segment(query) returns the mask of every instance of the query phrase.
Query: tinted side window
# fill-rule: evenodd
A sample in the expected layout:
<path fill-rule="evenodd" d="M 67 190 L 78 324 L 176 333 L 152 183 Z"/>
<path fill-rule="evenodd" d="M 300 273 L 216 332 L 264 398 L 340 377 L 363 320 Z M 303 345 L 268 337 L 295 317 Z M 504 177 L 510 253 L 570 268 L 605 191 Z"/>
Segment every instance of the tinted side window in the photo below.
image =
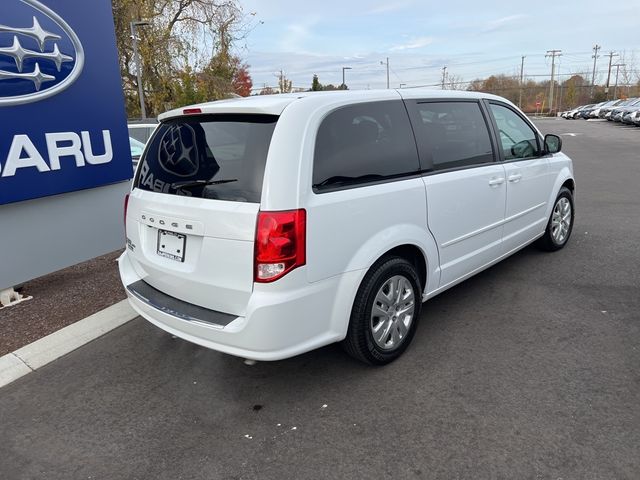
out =
<path fill-rule="evenodd" d="M 415 142 L 406 110 L 401 100 L 358 104 L 341 108 L 329 114 L 320 125 L 316 140 L 313 170 L 313 186 L 317 190 L 358 183 L 374 181 L 419 171 L 419 164 Z"/>
<path fill-rule="evenodd" d="M 474 102 L 418 102 L 415 107 L 414 126 L 416 137 L 420 148 L 424 170 L 437 170 L 462 167 L 487 163 L 494 161 L 493 151 L 490 137 L 485 120 L 478 103 Z"/>
<path fill-rule="evenodd" d="M 504 106 L 491 103 L 490 107 L 497 126 L 504 154 L 506 160 L 518 159 L 534 157 L 539 155 L 539 151 L 536 133 L 520 116 L 510 109 Z"/>

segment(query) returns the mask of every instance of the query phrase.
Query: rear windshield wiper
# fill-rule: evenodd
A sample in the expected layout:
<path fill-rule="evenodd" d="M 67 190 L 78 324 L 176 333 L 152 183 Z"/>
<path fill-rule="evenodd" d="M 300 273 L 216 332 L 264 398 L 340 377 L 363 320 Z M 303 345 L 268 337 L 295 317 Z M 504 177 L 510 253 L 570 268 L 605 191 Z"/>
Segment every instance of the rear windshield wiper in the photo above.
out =
<path fill-rule="evenodd" d="M 349 183 L 356 183 L 369 181 L 373 181 L 385 178 L 383 175 L 373 174 L 366 174 L 368 175 L 356 176 L 334 176 L 330 177 L 323 181 L 317 184 L 313 185 L 313 187 L 325 187 L 331 185 L 339 185 Z"/>
<path fill-rule="evenodd" d="M 224 179 L 220 180 L 201 180 L 185 182 L 176 182 L 171 184 L 170 187 L 174 189 L 189 188 L 201 186 L 206 186 L 222 184 L 235 182 L 239 181 L 236 179 Z"/>

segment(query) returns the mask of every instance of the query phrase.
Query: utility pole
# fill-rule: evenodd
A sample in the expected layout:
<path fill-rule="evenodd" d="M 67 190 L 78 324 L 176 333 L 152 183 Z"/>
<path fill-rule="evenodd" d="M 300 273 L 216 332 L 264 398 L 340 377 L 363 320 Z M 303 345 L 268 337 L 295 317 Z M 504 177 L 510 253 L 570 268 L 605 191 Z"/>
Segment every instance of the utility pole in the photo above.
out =
<path fill-rule="evenodd" d="M 598 52 L 601 48 L 602 47 L 596 44 L 593 48 L 594 52 L 594 55 L 592 55 L 593 60 L 594 58 L 593 69 L 591 87 L 591 94 L 590 92 L 591 99 L 593 99 L 594 93 L 595 82 L 596 66 L 597 60 L 599 57 Z"/>
<path fill-rule="evenodd" d="M 556 56 L 562 56 L 562 50 L 548 50 L 544 58 L 551 57 L 552 59 L 551 81 L 550 85 L 549 104 L 549 112 L 551 113 L 553 110 L 554 83 L 555 69 L 555 60 Z"/>
<path fill-rule="evenodd" d="M 615 81 L 614 92 L 613 97 L 616 98 L 616 95 L 618 83 L 618 79 L 619 71 L 620 67 L 624 67 L 627 65 L 625 64 L 616 64 L 612 66 L 615 66 L 616 68 L 616 77 Z"/>
<path fill-rule="evenodd" d="M 389 57 L 386 57 L 386 63 L 380 60 L 380 65 L 384 65 L 386 64 L 386 71 L 387 85 L 387 89 L 391 88 L 390 87 L 390 83 L 389 70 L 390 70 L 389 63 Z"/>
<path fill-rule="evenodd" d="M 441 89 L 445 90 L 445 86 L 446 74 L 447 66 L 443 66 L 442 70 L 442 74 Z"/>
<path fill-rule="evenodd" d="M 518 107 L 522 109 L 522 104 L 523 84 L 523 78 L 524 66 L 525 56 L 522 56 L 521 59 L 520 81 L 520 87 L 519 98 Z"/>
<path fill-rule="evenodd" d="M 142 119 L 147 119 L 144 97 L 144 93 L 142 81 L 142 76 L 141 59 L 138 51 L 137 36 L 137 27 L 150 25 L 150 22 L 144 21 L 132 21 L 130 23 L 131 35 L 133 43 L 134 56 L 136 65 L 139 99 L 141 110 L 141 115 Z"/>
<path fill-rule="evenodd" d="M 606 85 L 605 92 L 607 95 L 607 99 L 608 97 L 610 83 L 610 80 L 612 64 L 612 59 L 615 55 L 615 57 L 619 56 L 618 54 L 613 51 L 611 51 L 605 56 L 609 56 L 609 63 L 607 80 Z"/>

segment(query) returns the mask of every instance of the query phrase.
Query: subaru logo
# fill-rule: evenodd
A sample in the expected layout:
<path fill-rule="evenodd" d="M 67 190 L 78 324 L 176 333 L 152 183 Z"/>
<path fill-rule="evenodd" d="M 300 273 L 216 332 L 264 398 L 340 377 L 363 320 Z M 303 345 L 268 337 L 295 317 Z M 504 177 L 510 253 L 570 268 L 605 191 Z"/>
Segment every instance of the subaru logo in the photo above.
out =
<path fill-rule="evenodd" d="M 64 20 L 52 10 L 36 0 L 2 0 L 3 6 L 0 15 L 0 106 L 18 105 L 46 99 L 63 91 L 71 85 L 81 74 L 84 63 L 84 52 L 78 36 Z M 7 2 L 12 2 L 20 7 L 12 9 L 5 8 Z"/>
<path fill-rule="evenodd" d="M 199 153 L 196 141 L 196 134 L 192 127 L 188 125 L 171 125 L 162 137 L 160 144 L 159 161 L 161 167 L 170 174 L 180 177 L 190 177 L 198 173 L 199 167 Z"/>

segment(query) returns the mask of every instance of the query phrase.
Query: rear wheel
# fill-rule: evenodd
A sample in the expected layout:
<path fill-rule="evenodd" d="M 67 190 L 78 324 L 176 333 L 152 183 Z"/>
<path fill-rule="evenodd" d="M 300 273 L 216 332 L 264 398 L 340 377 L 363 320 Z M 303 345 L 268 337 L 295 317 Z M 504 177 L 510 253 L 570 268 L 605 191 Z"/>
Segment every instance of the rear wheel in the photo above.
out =
<path fill-rule="evenodd" d="M 380 260 L 370 269 L 359 288 L 352 310 L 348 332 L 343 344 L 344 349 L 355 358 L 373 365 L 383 365 L 396 359 L 405 351 L 414 336 L 422 304 L 420 283 L 417 271 L 413 264 L 401 257 L 388 257 Z"/>
<path fill-rule="evenodd" d="M 571 192 L 567 187 L 562 187 L 557 197 L 543 237 L 541 237 L 538 244 L 543 249 L 549 251 L 555 251 L 564 247 L 568 241 L 572 231 L 575 215 L 573 197 Z"/>

